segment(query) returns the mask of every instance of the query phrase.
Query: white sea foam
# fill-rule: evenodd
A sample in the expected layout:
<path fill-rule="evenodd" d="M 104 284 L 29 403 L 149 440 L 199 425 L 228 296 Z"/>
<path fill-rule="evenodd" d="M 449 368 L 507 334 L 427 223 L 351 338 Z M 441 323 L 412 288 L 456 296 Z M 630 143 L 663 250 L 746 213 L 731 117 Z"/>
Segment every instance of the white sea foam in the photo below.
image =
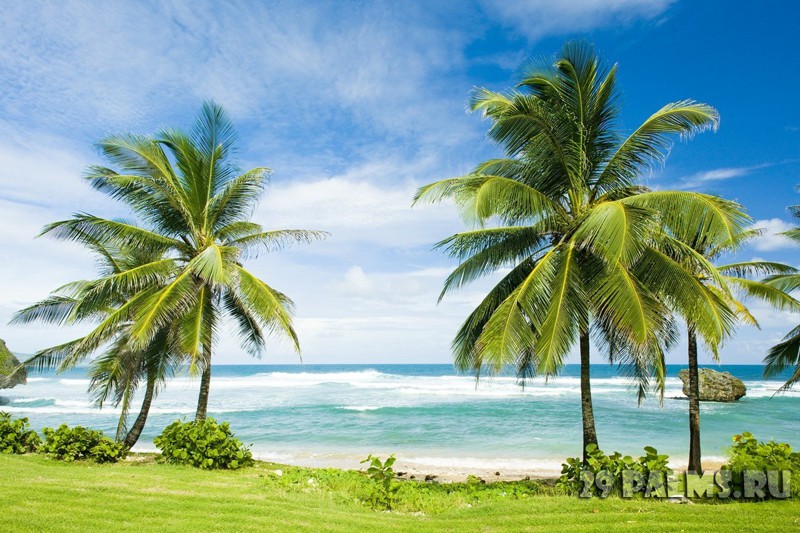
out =
<path fill-rule="evenodd" d="M 363 412 L 372 411 L 392 406 L 386 406 L 364 405 L 348 405 L 346 406 L 340 406 L 337 408 L 348 411 Z"/>

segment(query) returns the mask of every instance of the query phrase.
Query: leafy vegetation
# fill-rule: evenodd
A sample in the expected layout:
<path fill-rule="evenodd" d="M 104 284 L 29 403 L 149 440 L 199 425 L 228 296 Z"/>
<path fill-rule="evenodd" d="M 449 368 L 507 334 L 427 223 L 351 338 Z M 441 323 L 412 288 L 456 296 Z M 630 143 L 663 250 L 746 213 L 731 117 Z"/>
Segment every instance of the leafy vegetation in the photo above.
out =
<path fill-rule="evenodd" d="M 664 353 L 677 339 L 672 310 L 690 319 L 708 343 L 715 347 L 724 337 L 732 313 L 719 315 L 707 300 L 719 297 L 700 288 L 692 272 L 701 271 L 710 278 L 719 277 L 715 267 L 676 236 L 722 241 L 731 231 L 744 228 L 750 221 L 739 204 L 715 196 L 683 191 L 652 191 L 641 185 L 641 176 L 666 160 L 673 136 L 687 137 L 717 126 L 719 118 L 715 108 L 688 99 L 665 105 L 626 136 L 620 130 L 616 66 L 607 69 L 588 44 L 568 42 L 552 64 L 540 64 L 529 69 L 515 89 L 505 94 L 479 88 L 472 97 L 471 106 L 490 120 L 489 136 L 503 148 L 506 157 L 482 162 L 470 174 L 425 185 L 416 194 L 415 202 L 454 201 L 466 222 L 479 228 L 444 239 L 437 246 L 462 262 L 446 280 L 440 298 L 469 282 L 502 268 L 512 268 L 463 323 L 452 344 L 457 368 L 478 373 L 514 366 L 521 380 L 536 374 L 550 376 L 559 373 L 570 350 L 578 344 L 581 360 L 581 401 L 584 446 L 597 443 L 590 384 L 590 335 L 625 372 L 637 380 L 640 400 L 647 392 L 653 376 L 663 393 Z M 670 308 L 662 301 L 665 293 L 671 296 Z"/>
<path fill-rule="evenodd" d="M 584 459 L 578 458 L 568 458 L 562 469 L 562 474 L 557 483 L 557 487 L 571 494 L 579 494 L 583 496 L 599 496 L 603 498 L 613 495 L 622 495 L 623 477 L 625 471 L 638 473 L 646 485 L 652 481 L 650 489 L 654 491 L 662 490 L 667 482 L 667 477 L 672 474 L 672 470 L 668 468 L 668 455 L 658 454 L 657 450 L 649 446 L 644 448 L 645 455 L 635 459 L 630 456 L 624 456 L 617 451 L 608 456 L 595 445 L 588 445 Z M 587 479 L 586 473 L 590 475 Z M 599 484 L 594 482 L 600 480 Z"/>
<path fill-rule="evenodd" d="M 44 428 L 43 433 L 45 438 L 40 451 L 53 458 L 68 462 L 79 460 L 91 460 L 101 463 L 112 463 L 124 458 L 128 452 L 125 446 L 107 437 L 100 431 L 94 430 L 81 426 L 70 427 L 63 423 L 58 429 Z"/>
<path fill-rule="evenodd" d="M 800 380 L 800 324 L 787 333 L 783 339 L 769 350 L 764 360 L 765 366 L 764 373 L 765 377 L 771 377 L 779 375 L 787 369 L 792 369 L 792 374 L 783 385 L 782 390 L 788 389 Z M 788 293 L 800 290 L 800 273 L 792 272 L 774 274 L 766 279 L 765 283 Z M 799 244 L 800 244 L 800 226 L 797 226 L 781 234 Z M 800 205 L 789 206 L 789 210 L 796 219 L 800 219 Z"/>
<path fill-rule="evenodd" d="M 395 474 L 393 466 L 396 460 L 394 455 L 390 455 L 384 462 L 377 456 L 370 455 L 360 463 L 368 463 L 366 475 L 373 483 L 373 490 L 368 500 L 372 506 L 376 508 L 391 509 L 394 498 L 398 488 L 394 483 Z"/>
<path fill-rule="evenodd" d="M 37 451 L 41 444 L 41 440 L 38 434 L 29 427 L 29 422 L 27 418 L 13 419 L 9 413 L 4 412 L 0 412 L 0 453 L 7 454 L 23 454 Z"/>
<path fill-rule="evenodd" d="M 287 229 L 268 231 L 249 219 L 268 182 L 269 169 L 262 167 L 242 173 L 231 158 L 238 137 L 221 106 L 206 102 L 190 132 L 168 129 L 153 137 L 127 133 L 111 136 L 98 143 L 98 148 L 113 167 L 91 166 L 85 177 L 95 189 L 124 204 L 138 218 L 138 222 L 117 221 L 83 213 L 45 227 L 42 234 L 87 245 L 115 264 L 97 280 L 66 285 L 45 301 L 20 312 L 16 321 L 42 320 L 67 324 L 92 320 L 97 327 L 82 338 L 41 351 L 25 363 L 27 367 L 68 369 L 106 345 L 114 346 L 96 377 L 100 397 L 113 392 L 121 402 L 130 397 L 138 382 L 146 382 L 148 389 L 143 406 L 147 408 L 159 378 L 158 361 L 145 362 L 144 352 L 153 351 L 169 361 L 175 353 L 202 374 L 196 417 L 199 421 L 206 417 L 211 375 L 212 353 L 218 331 L 226 315 L 235 325 L 243 347 L 252 355 L 262 355 L 268 334 L 284 334 L 299 353 L 299 343 L 292 324 L 293 301 L 265 283 L 243 267 L 243 260 L 299 242 L 307 242 L 327 236 L 325 232 Z M 117 262 L 110 251 L 145 260 Z M 131 371 L 116 372 L 120 367 Z"/>
<path fill-rule="evenodd" d="M 53 462 L 36 455 L 0 455 L 0 486 L 3 490 L 3 529 L 10 531 L 98 531 L 102 530 L 171 531 L 414 531 L 420 533 L 438 531 L 644 531 L 727 532 L 738 523 L 750 531 L 790 531 L 797 527 L 800 501 L 767 501 L 756 505 L 747 503 L 679 505 L 648 499 L 590 499 L 555 495 L 543 485 L 536 496 L 511 496 L 508 483 L 439 485 L 434 483 L 403 482 L 393 512 L 377 512 L 352 495 L 357 482 L 368 488 L 370 480 L 357 472 L 333 471 L 329 479 L 323 470 L 259 463 L 252 468 L 235 471 L 204 471 L 147 461 L 144 457 L 99 467 L 90 464 Z M 408 487 L 419 493 L 420 503 L 413 512 L 404 506 L 402 492 Z M 286 478 L 297 478 L 297 484 L 283 485 Z M 314 486 L 307 482 L 312 478 L 318 481 Z M 284 469 L 280 478 L 274 470 Z"/>
<path fill-rule="evenodd" d="M 233 470 L 253 465 L 252 453 L 239 439 L 235 438 L 227 421 L 219 424 L 212 418 L 207 418 L 202 420 L 185 422 L 178 420 L 166 427 L 161 434 L 154 439 L 154 444 L 161 450 L 164 461 L 174 464 L 186 465 L 208 470 L 215 469 L 229 469 Z"/>
<path fill-rule="evenodd" d="M 91 378 L 89 390 L 97 407 L 102 407 L 108 402 L 122 408 L 115 437 L 130 448 L 136 443 L 144 428 L 152 401 L 184 359 L 177 342 L 177 331 L 165 328 L 143 348 L 136 345 L 131 336 L 131 323 L 123 322 L 107 329 L 102 353 L 92 360 L 89 373 Z M 56 325 L 76 324 L 106 319 L 114 312 L 125 306 L 134 292 L 123 287 L 105 288 L 102 280 L 121 276 L 125 271 L 139 269 L 159 258 L 159 252 L 130 246 L 122 246 L 110 239 L 104 241 L 96 237 L 82 242 L 96 258 L 100 279 L 76 281 L 57 289 L 47 298 L 15 313 L 13 323 L 26 323 L 38 321 Z M 78 339 L 40 352 L 25 364 L 50 367 L 60 360 L 58 371 L 66 370 L 94 353 L 97 346 L 84 343 L 85 339 Z M 128 417 L 134 395 L 144 381 L 145 387 L 141 408 L 133 424 L 128 428 Z"/>
<path fill-rule="evenodd" d="M 379 510 L 386 510 L 385 500 L 376 499 L 376 491 L 382 491 L 384 486 L 390 487 L 388 495 L 392 511 L 433 514 L 466 508 L 494 501 L 510 501 L 538 494 L 553 494 L 552 490 L 538 481 L 514 481 L 487 483 L 473 476 L 461 483 L 439 483 L 380 476 L 379 481 L 371 477 L 369 472 L 352 471 L 336 469 L 312 469 L 300 467 L 282 466 L 264 476 L 270 490 L 280 489 L 289 494 L 315 494 L 322 498 L 330 498 L 338 502 L 356 504 Z M 377 482 L 383 486 L 377 487 Z"/>
<path fill-rule="evenodd" d="M 716 266 L 715 276 L 709 276 L 708 271 L 690 260 L 683 265 L 694 277 L 698 292 L 705 293 L 705 304 L 719 317 L 725 317 L 720 330 L 723 339 L 731 335 L 737 322 L 758 326 L 758 322 L 740 300 L 744 297 L 759 299 L 780 310 L 800 310 L 800 303 L 783 291 L 753 278 L 760 275 L 797 273 L 797 269 L 781 263 L 764 261 L 738 262 Z M 718 360 L 717 346 L 721 338 L 706 339 L 703 328 L 698 327 L 693 316 L 686 313 L 679 303 L 668 292 L 660 297 L 687 322 L 688 365 L 689 375 L 689 470 L 698 473 L 703 471 L 701 454 L 698 349 L 698 331 L 706 342 L 713 357 Z M 711 262 L 723 255 L 737 251 L 751 239 L 761 234 L 762 230 L 748 228 L 732 227 L 729 233 L 715 236 L 702 233 L 675 234 L 678 238 L 695 252 Z"/>
<path fill-rule="evenodd" d="M 732 437 L 734 445 L 730 448 L 728 462 L 721 468 L 732 471 L 732 487 L 741 493 L 745 493 L 743 477 L 745 471 L 756 472 L 762 472 L 765 476 L 772 476 L 768 484 L 780 492 L 785 491 L 795 498 L 800 498 L 797 489 L 797 480 L 800 476 L 800 452 L 793 451 L 792 447 L 787 443 L 775 442 L 771 440 L 767 442 L 759 441 L 749 431 Z M 777 473 L 789 471 L 788 479 Z M 764 497 L 768 498 L 773 493 L 765 489 Z"/>

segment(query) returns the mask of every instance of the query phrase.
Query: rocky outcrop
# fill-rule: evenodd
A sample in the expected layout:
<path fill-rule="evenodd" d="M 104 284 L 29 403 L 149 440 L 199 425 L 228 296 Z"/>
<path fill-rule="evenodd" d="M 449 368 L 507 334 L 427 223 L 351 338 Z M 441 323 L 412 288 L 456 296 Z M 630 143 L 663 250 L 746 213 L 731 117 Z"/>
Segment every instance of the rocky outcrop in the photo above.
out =
<path fill-rule="evenodd" d="M 728 372 L 720 372 L 710 369 L 702 368 L 698 370 L 699 378 L 699 396 L 701 401 L 732 402 L 737 400 L 746 395 L 746 387 L 741 380 L 733 376 Z M 687 397 L 689 394 L 689 369 L 682 369 L 679 373 L 679 377 L 683 383 L 683 392 Z"/>
<path fill-rule="evenodd" d="M 17 385 L 26 384 L 26 373 L 24 369 L 14 372 L 20 364 L 18 360 L 7 347 L 2 339 L 0 339 L 0 389 L 7 388 L 11 388 Z"/>

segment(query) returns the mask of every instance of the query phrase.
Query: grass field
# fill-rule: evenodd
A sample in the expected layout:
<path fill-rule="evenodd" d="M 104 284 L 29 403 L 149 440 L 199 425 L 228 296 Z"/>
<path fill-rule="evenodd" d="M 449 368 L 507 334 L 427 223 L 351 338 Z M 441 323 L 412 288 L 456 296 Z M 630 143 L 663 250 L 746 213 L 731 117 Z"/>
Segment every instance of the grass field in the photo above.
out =
<path fill-rule="evenodd" d="M 427 512 L 375 511 L 350 497 L 357 475 L 340 471 L 303 469 L 258 463 L 255 467 L 233 472 L 199 470 L 155 463 L 151 458 L 105 466 L 91 463 L 61 463 L 37 455 L 17 456 L 2 455 L 0 461 L 0 530 L 9 532 L 42 531 L 483 531 L 650 531 L 800 531 L 800 501 L 680 505 L 667 502 L 617 499 L 591 500 L 555 495 L 546 488 L 539 495 L 503 496 L 498 484 L 482 497 L 432 486 Z M 277 478 L 273 469 L 282 468 L 286 474 Z"/>

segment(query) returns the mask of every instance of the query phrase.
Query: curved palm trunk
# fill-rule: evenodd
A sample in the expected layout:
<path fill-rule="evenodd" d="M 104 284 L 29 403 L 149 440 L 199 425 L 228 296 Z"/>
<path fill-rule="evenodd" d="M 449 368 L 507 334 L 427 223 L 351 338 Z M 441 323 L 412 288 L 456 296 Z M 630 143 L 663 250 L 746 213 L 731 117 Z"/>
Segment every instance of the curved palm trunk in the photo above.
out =
<path fill-rule="evenodd" d="M 702 473 L 701 451 L 700 438 L 700 411 L 699 388 L 699 378 L 697 352 L 697 340 L 695 332 L 693 328 L 689 325 L 688 330 L 688 350 L 689 372 L 689 421 L 690 439 L 689 460 L 688 469 L 693 472 Z"/>
<path fill-rule="evenodd" d="M 139 414 L 123 441 L 123 445 L 127 448 L 132 448 L 138 440 L 145 426 L 151 404 L 155 394 L 155 379 L 148 379 L 144 397 Z"/>
<path fill-rule="evenodd" d="M 589 332 L 581 333 L 579 342 L 580 346 L 581 368 L 581 399 L 583 434 L 583 455 L 584 462 L 586 458 L 586 447 L 590 444 L 598 444 L 594 418 L 591 393 L 590 374 L 590 345 Z"/>
<path fill-rule="evenodd" d="M 202 374 L 200 389 L 195 420 L 198 421 L 205 420 L 207 414 L 208 400 L 210 391 L 211 369 L 210 361 L 209 360 Z"/>

